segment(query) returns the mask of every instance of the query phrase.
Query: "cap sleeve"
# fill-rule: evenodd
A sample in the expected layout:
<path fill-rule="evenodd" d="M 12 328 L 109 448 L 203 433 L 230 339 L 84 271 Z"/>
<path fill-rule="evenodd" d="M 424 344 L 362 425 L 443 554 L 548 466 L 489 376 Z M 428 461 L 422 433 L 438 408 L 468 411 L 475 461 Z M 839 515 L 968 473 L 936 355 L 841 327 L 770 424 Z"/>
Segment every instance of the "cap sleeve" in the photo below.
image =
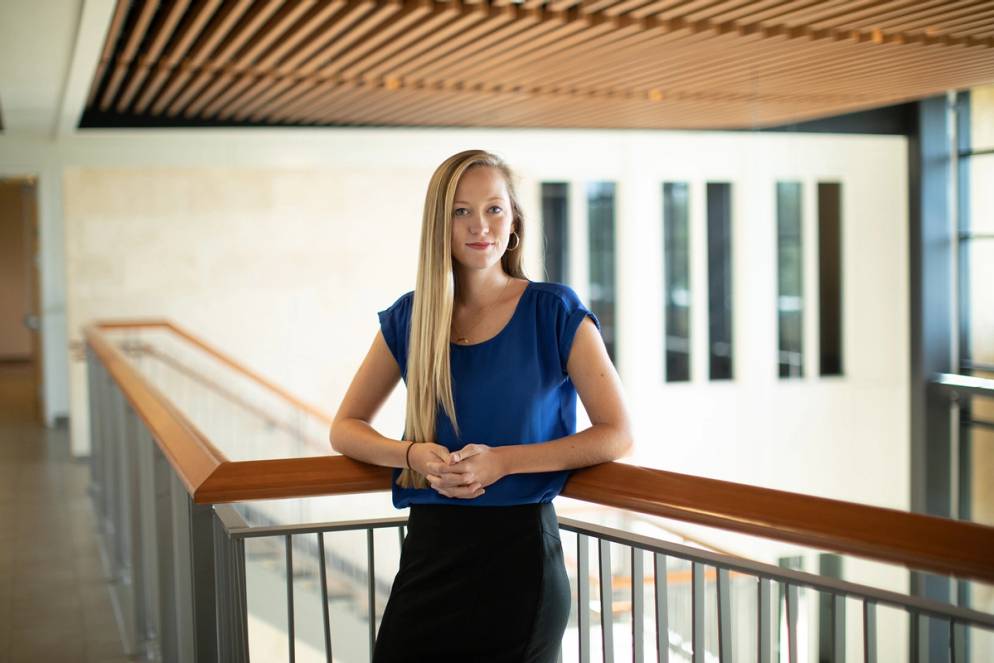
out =
<path fill-rule="evenodd" d="M 562 286 L 561 299 L 562 305 L 557 317 L 557 336 L 561 367 L 563 372 L 567 372 L 567 364 L 574 339 L 577 331 L 584 318 L 589 315 L 600 332 L 601 325 L 596 315 L 585 306 L 575 292 L 567 286 Z"/>
<path fill-rule="evenodd" d="M 406 376 L 407 343 L 409 339 L 410 319 L 413 297 L 413 291 L 399 297 L 389 308 L 377 312 L 381 331 L 387 346 L 397 362 L 402 374 Z"/>

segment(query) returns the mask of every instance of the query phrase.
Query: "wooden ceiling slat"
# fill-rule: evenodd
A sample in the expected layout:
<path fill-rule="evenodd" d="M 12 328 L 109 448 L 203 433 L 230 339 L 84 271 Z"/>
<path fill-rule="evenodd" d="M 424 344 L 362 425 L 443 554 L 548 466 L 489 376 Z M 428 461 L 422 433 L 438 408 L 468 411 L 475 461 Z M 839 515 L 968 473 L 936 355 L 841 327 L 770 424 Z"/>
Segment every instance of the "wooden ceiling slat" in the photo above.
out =
<path fill-rule="evenodd" d="M 326 22 L 318 45 L 324 48 L 334 44 L 341 34 L 345 33 L 351 25 L 361 21 L 376 6 L 371 0 L 352 0 L 346 4 Z M 305 48 L 291 56 L 294 61 L 298 62 L 297 71 L 304 75 L 308 74 L 320 64 L 318 46 L 313 48 Z M 305 57 L 310 59 L 305 61 Z"/>
<path fill-rule="evenodd" d="M 434 60 L 419 72 L 419 76 L 424 76 L 424 72 L 443 70 L 451 64 L 480 51 L 490 48 L 528 29 L 539 21 L 540 13 L 533 9 L 521 9 L 517 6 L 501 7 L 499 15 L 489 15 L 486 23 L 480 25 L 485 31 L 481 34 L 474 30 L 468 32 L 475 37 L 469 40 L 457 39 L 442 49 Z M 403 63 L 406 59 L 401 57 L 380 63 L 364 72 L 367 76 L 384 75 L 390 72 L 392 67 Z M 487 25 L 493 25 L 490 30 L 485 29 Z"/>
<path fill-rule="evenodd" d="M 330 107 L 342 99 L 346 99 L 354 94 L 359 83 L 341 83 L 330 89 L 326 89 L 320 94 L 286 109 L 282 109 L 271 116 L 283 121 L 300 121 L 319 109 Z"/>
<path fill-rule="evenodd" d="M 437 47 L 443 48 L 447 46 L 461 34 L 478 30 L 480 25 L 487 22 L 488 18 L 487 14 L 470 7 L 464 7 L 462 12 L 452 21 L 439 28 L 418 44 L 418 54 L 410 53 L 413 57 L 399 62 L 388 70 L 390 78 L 403 78 L 419 66 L 434 59 Z"/>
<path fill-rule="evenodd" d="M 929 6 L 935 4 L 945 4 L 948 0 L 889 0 L 882 2 L 867 2 L 863 7 L 856 9 L 849 7 L 841 10 L 824 13 L 809 20 L 809 25 L 815 29 L 824 28 L 853 29 L 871 29 L 877 26 L 878 21 L 892 15 L 908 11 L 920 6 Z"/>
<path fill-rule="evenodd" d="M 278 98 L 281 93 L 299 81 L 297 68 L 310 58 L 331 40 L 343 27 L 332 28 L 348 15 L 346 0 L 332 0 L 328 2 L 323 2 L 314 14 L 305 19 L 298 37 L 289 39 L 265 58 L 261 67 L 271 69 L 274 73 L 270 76 L 262 75 L 242 96 L 243 101 L 235 114 L 236 119 L 243 120 L 250 116 L 254 110 L 264 106 L 268 101 Z"/>
<path fill-rule="evenodd" d="M 117 112 L 123 112 L 130 106 L 131 102 L 154 64 L 159 58 L 168 38 L 171 37 L 176 26 L 189 4 L 189 0 L 174 0 L 170 5 L 165 18 L 156 28 L 156 32 L 148 51 L 138 59 L 137 66 L 133 68 L 127 85 L 117 101 L 116 108 Z"/>
<path fill-rule="evenodd" d="M 418 78 L 426 77 L 423 72 L 454 67 L 471 58 L 485 58 L 491 52 L 500 48 L 514 46 L 526 38 L 536 26 L 540 25 L 542 14 L 540 10 L 524 10 L 517 7 L 510 7 L 503 11 L 514 14 L 515 19 L 506 21 L 506 14 L 502 17 L 487 16 L 489 21 L 493 21 L 494 30 L 486 31 L 475 40 L 457 40 L 452 46 L 444 45 L 437 56 L 421 66 L 417 73 Z M 392 75 L 396 68 L 408 62 L 408 58 L 397 58 L 388 68 L 386 63 L 368 70 L 367 75 Z M 425 52 L 419 47 L 418 57 Z"/>
<path fill-rule="evenodd" d="M 416 4 L 406 7 L 373 36 L 360 47 L 350 50 L 337 62 L 340 66 L 347 64 L 354 59 L 361 58 L 363 54 L 376 49 L 379 45 L 392 39 L 396 34 L 407 30 L 419 21 L 424 18 L 428 10 L 423 1 Z M 242 120 L 248 117 L 260 107 L 267 99 L 264 97 L 260 99 L 253 96 L 247 96 L 246 102 L 237 107 L 231 115 L 236 119 Z"/>
<path fill-rule="evenodd" d="M 155 115 L 169 114 L 175 116 L 176 112 L 169 113 L 169 108 L 182 108 L 181 100 L 177 97 L 183 94 L 186 84 L 194 77 L 201 74 L 201 69 L 208 56 L 212 53 L 218 43 L 232 28 L 250 6 L 252 0 L 241 0 L 237 2 L 229 2 L 222 4 L 193 45 L 189 56 L 184 56 L 174 71 L 165 88 L 153 104 L 152 111 Z"/>
<path fill-rule="evenodd" d="M 208 117 L 212 116 L 220 111 L 242 92 L 245 88 L 257 81 L 258 77 L 243 75 L 240 81 L 234 85 L 207 106 L 202 113 Z M 360 20 L 367 30 L 372 29 L 393 14 L 400 10 L 402 6 L 399 1 L 395 0 L 386 3 L 367 13 Z M 333 57 L 335 51 L 344 49 L 349 46 L 349 40 L 342 38 L 336 41 L 335 48 L 322 53 L 327 57 Z M 361 37 L 364 29 L 360 27 L 354 27 L 347 33 L 353 36 L 353 40 Z M 227 117 L 242 107 L 241 103 L 237 106 L 232 106 L 230 111 L 222 116 Z M 271 79 L 270 75 L 261 77 Z M 251 99 L 244 99 L 245 103 Z"/>
<path fill-rule="evenodd" d="M 388 45 L 372 54 L 367 55 L 360 60 L 345 67 L 341 73 L 346 77 L 377 78 L 395 65 L 419 54 L 425 39 L 435 32 L 458 18 L 463 11 L 457 3 L 447 3 L 441 10 L 437 10 L 422 22 L 400 36 Z M 507 8 L 499 11 L 506 12 Z"/>
<path fill-rule="evenodd" d="M 734 20 L 736 17 L 748 12 L 759 12 L 771 6 L 782 7 L 782 0 L 735 0 L 737 1 L 722 3 L 717 6 L 694 12 L 687 12 L 684 16 L 688 21 L 707 20 L 718 22 L 726 22 Z"/>
<path fill-rule="evenodd" d="M 105 71 L 112 58 L 113 49 L 117 44 L 131 0 L 118 0 L 115 8 L 97 67 L 88 94 L 86 106 L 91 108 L 94 104 L 100 83 L 103 79 Z"/>
<path fill-rule="evenodd" d="M 976 38 L 989 33 L 994 27 L 994 16 L 989 15 L 982 17 L 974 17 L 964 18 L 963 21 L 950 26 L 950 29 L 961 34 L 971 36 Z"/>
<path fill-rule="evenodd" d="M 144 113 L 183 55 L 185 55 L 193 40 L 199 35 L 205 24 L 215 12 L 221 0 L 202 0 L 187 14 L 186 18 L 179 28 L 179 36 L 172 44 L 163 59 L 154 66 L 152 75 L 134 106 L 134 111 L 139 114 Z"/>
<path fill-rule="evenodd" d="M 271 18 L 281 7 L 282 0 L 263 0 L 260 4 L 254 5 L 227 37 L 219 46 L 218 50 L 210 59 L 211 66 L 215 71 L 215 75 L 211 77 L 206 76 L 191 85 L 193 98 L 183 109 L 184 116 L 191 117 L 201 114 L 206 105 L 231 83 L 234 78 L 231 73 L 232 69 L 245 68 L 248 64 L 240 54 L 245 45 Z"/>
<path fill-rule="evenodd" d="M 874 16 L 872 28 L 896 32 L 909 32 L 943 23 L 947 17 L 954 17 L 973 11 L 981 10 L 985 6 L 990 7 L 990 3 L 986 0 L 979 2 L 975 1 L 953 0 L 936 5 L 929 3 L 923 3 L 899 12 L 891 12 L 886 14 Z M 851 29 L 860 27 L 860 23 L 846 22 L 836 26 L 842 29 Z"/>
<path fill-rule="evenodd" d="M 671 43 L 675 40 L 692 37 L 691 33 L 640 30 L 637 23 L 629 27 L 596 35 L 590 40 L 572 44 L 560 51 L 549 55 L 537 63 L 521 64 L 520 73 L 514 78 L 525 85 L 544 85 L 556 83 L 572 85 L 585 76 L 597 76 L 617 66 L 631 67 L 638 53 L 646 52 L 652 54 L 664 43 Z M 591 57 L 592 52 L 598 54 L 595 68 L 580 65 Z"/>
<path fill-rule="evenodd" d="M 346 93 L 342 94 L 337 97 L 307 111 L 295 115 L 293 119 L 304 123 L 312 123 L 326 117 L 332 116 L 343 109 L 347 109 L 356 104 L 361 104 L 365 99 L 377 95 L 379 88 L 373 84 L 369 86 L 354 87 L 349 88 Z"/>
<path fill-rule="evenodd" d="M 901 32 L 915 32 L 920 31 L 928 33 L 942 33 L 962 36 L 962 32 L 969 29 L 969 26 L 989 22 L 994 15 L 994 5 L 981 10 L 974 11 L 964 10 L 944 15 L 940 21 L 920 21 L 913 25 L 902 26 Z"/>
<path fill-rule="evenodd" d="M 120 56 L 116 59 L 110 79 L 100 101 L 100 110 L 105 111 L 110 108 L 120 85 L 132 62 L 134 55 L 144 36 L 147 27 L 158 7 L 158 0 L 146 0 L 141 6 L 135 25 L 127 36 L 124 48 Z"/>
<path fill-rule="evenodd" d="M 806 0 L 802 2 L 781 3 L 778 7 L 772 7 L 762 10 L 756 9 L 739 16 L 736 20 L 747 23 L 751 23 L 763 26 L 767 25 L 780 24 L 787 26 L 808 25 L 815 21 L 827 16 L 835 16 L 842 12 L 849 12 L 862 6 L 872 8 L 887 4 L 914 2 L 918 0 L 859 0 L 855 2 L 848 0 L 836 0 L 820 1 Z"/>
<path fill-rule="evenodd" d="M 337 97 L 342 94 L 347 94 L 353 87 L 355 83 L 330 79 L 319 84 L 315 84 L 313 88 L 289 102 L 277 106 L 266 114 L 266 119 L 271 118 L 280 121 L 286 121 L 298 116 L 311 109 L 316 105 Z M 249 117 L 254 121 L 257 116 L 258 112 Z"/>
<path fill-rule="evenodd" d="M 481 72 L 489 70 L 499 63 L 506 62 L 509 58 L 526 53 L 533 48 L 535 44 L 544 44 L 555 39 L 557 35 L 565 36 L 578 30 L 582 30 L 586 25 L 575 16 L 570 16 L 568 12 L 549 12 L 529 27 L 500 42 L 500 49 L 481 49 L 471 54 L 467 54 L 458 61 L 446 67 L 443 78 L 447 80 L 459 79 L 464 73 L 470 71 Z M 431 80 L 429 76 L 419 72 L 419 78 Z"/>
<path fill-rule="evenodd" d="M 578 22 L 571 22 L 556 27 L 521 44 L 516 48 L 509 49 L 493 59 L 468 70 L 461 77 L 459 70 L 446 72 L 446 78 L 460 80 L 473 84 L 480 82 L 498 83 L 515 78 L 514 71 L 520 72 L 526 63 L 538 61 L 558 51 L 613 29 L 609 22 L 602 22 L 592 28 Z"/>

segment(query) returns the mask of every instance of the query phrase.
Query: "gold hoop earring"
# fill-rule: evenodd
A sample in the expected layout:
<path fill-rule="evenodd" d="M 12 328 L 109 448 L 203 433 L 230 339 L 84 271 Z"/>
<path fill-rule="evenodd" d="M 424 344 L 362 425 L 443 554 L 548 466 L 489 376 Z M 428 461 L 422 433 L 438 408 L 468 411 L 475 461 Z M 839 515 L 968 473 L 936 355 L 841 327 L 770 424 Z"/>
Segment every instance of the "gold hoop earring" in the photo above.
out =
<path fill-rule="evenodd" d="M 512 231 L 511 235 L 517 240 L 514 246 L 512 248 L 510 245 L 507 247 L 507 251 L 513 251 L 517 249 L 520 244 L 520 237 L 516 231 Z"/>

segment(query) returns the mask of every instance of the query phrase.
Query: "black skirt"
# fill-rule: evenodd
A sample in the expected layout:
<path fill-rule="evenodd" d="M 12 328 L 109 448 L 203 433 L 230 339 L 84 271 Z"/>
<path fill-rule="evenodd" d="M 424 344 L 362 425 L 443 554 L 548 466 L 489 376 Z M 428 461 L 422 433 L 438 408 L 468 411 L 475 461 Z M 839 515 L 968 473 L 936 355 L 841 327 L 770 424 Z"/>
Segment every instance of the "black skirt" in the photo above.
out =
<path fill-rule="evenodd" d="M 556 660 L 570 612 L 570 588 L 564 564 L 556 513 L 551 503 L 493 507 L 449 505 L 412 505 L 399 567 L 378 632 L 373 655 L 373 663 L 473 662 L 486 663 L 552 663 Z"/>

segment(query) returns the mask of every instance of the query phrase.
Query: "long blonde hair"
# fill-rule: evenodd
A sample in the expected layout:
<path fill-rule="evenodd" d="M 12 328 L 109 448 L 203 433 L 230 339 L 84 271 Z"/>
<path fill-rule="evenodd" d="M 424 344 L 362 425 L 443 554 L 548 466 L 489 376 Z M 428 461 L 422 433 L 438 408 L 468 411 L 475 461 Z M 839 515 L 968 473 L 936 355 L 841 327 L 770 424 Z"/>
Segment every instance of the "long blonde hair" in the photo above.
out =
<path fill-rule="evenodd" d="M 513 251 L 505 251 L 501 259 L 502 269 L 511 277 L 526 278 L 522 268 L 523 245 L 526 237 L 524 218 L 514 187 L 512 171 L 500 157 L 482 150 L 468 150 L 449 157 L 435 171 L 431 178 L 425 199 L 417 274 L 407 358 L 407 401 L 405 423 L 405 439 L 417 442 L 435 442 L 437 405 L 441 404 L 451 423 L 456 436 L 460 436 L 453 399 L 450 358 L 450 331 L 452 320 L 455 286 L 451 249 L 452 215 L 456 189 L 463 174 L 471 168 L 488 167 L 496 169 L 504 177 L 512 208 L 512 229 L 517 232 L 518 242 Z M 424 475 L 405 467 L 396 484 L 405 488 L 424 488 L 429 485 Z"/>

